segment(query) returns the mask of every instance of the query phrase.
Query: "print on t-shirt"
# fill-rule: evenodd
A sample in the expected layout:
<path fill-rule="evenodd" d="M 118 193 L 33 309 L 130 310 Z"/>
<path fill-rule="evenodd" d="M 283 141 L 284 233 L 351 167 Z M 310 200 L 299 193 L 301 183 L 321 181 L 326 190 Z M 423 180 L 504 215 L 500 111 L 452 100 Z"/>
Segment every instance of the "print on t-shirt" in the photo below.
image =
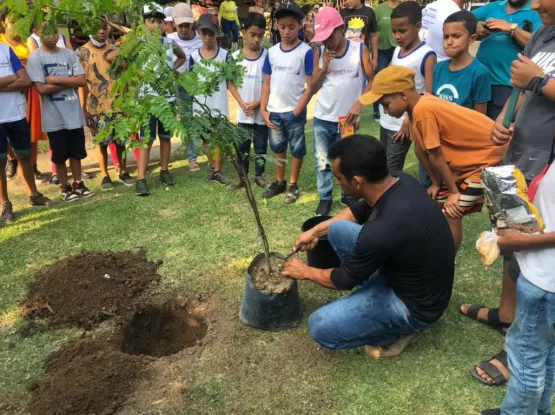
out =
<path fill-rule="evenodd" d="M 451 84 L 443 84 L 437 91 L 437 96 L 443 100 L 450 102 L 455 102 L 459 99 L 459 94 L 455 86 Z"/>
<path fill-rule="evenodd" d="M 552 73 L 555 69 L 555 53 L 551 52 L 540 52 L 533 56 L 531 60 L 535 63 L 546 73 Z"/>
<path fill-rule="evenodd" d="M 361 43 L 365 41 L 365 37 L 364 33 L 367 22 L 367 16 L 355 16 L 357 17 L 352 17 L 348 20 L 346 34 L 346 38 L 353 41 L 357 42 L 361 42 Z"/>
<path fill-rule="evenodd" d="M 45 76 L 66 77 L 72 77 L 73 75 L 69 64 L 55 63 L 49 64 L 43 64 Z M 50 94 L 50 101 L 71 101 L 79 99 L 76 92 L 76 89 L 70 88 L 66 88 L 61 91 Z"/>

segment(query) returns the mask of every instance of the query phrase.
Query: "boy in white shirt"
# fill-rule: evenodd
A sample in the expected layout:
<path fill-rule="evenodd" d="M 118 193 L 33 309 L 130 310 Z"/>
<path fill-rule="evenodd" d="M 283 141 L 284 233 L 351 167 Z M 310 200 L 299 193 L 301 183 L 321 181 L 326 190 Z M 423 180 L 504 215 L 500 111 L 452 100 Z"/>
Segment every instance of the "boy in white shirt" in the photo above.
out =
<path fill-rule="evenodd" d="M 275 180 L 264 193 L 264 198 L 271 198 L 285 192 L 284 203 L 295 203 L 301 194 L 297 183 L 306 149 L 305 138 L 306 108 L 312 96 L 310 87 L 314 61 L 314 54 L 310 46 L 300 41 L 297 36 L 305 17 L 300 7 L 293 2 L 283 3 L 275 15 L 282 42 L 270 48 L 263 67 L 264 79 L 261 98 L 260 112 L 270 130 L 270 146 L 278 162 L 275 169 Z M 285 181 L 285 163 L 288 142 L 292 157 L 289 185 Z M 305 90 L 305 81 L 307 86 Z"/>
<path fill-rule="evenodd" d="M 347 117 L 346 122 L 353 124 L 357 122 L 362 106 L 358 99 L 363 92 L 364 84 L 367 80 L 366 92 L 371 90 L 372 80 L 374 73 L 369 51 L 363 42 L 354 42 L 345 38 L 345 24 L 340 14 L 334 7 L 324 7 L 315 17 L 316 28 L 313 42 L 323 42 L 323 46 L 315 50 L 314 59 L 314 72 L 311 88 L 313 93 L 319 92 L 314 115 L 314 122 L 313 126 L 317 183 L 320 200 L 315 212 L 316 216 L 329 216 L 333 201 L 332 196 L 333 180 L 328 153 L 331 144 L 335 141 L 341 139 L 339 124 L 339 118 Z M 341 202 L 348 206 L 353 202 L 348 196 L 342 194 Z"/>
<path fill-rule="evenodd" d="M 262 14 L 254 12 L 249 12 L 244 21 L 244 34 L 243 38 L 246 42 L 246 46 L 241 50 L 235 52 L 233 56 L 236 60 L 242 53 L 244 57 L 240 64 L 244 66 L 246 70 L 241 88 L 237 88 L 229 82 L 229 90 L 239 105 L 237 116 L 237 123 L 241 127 L 249 130 L 253 139 L 242 142 L 238 149 L 244 154 L 244 168 L 247 175 L 249 170 L 249 156 L 252 142 L 254 142 L 255 158 L 255 184 L 265 189 L 266 183 L 263 175 L 265 167 L 265 159 L 268 141 L 268 128 L 259 112 L 263 76 L 262 67 L 268 52 L 261 47 L 266 28 L 266 20 Z M 237 183 L 230 190 L 237 190 L 246 186 L 240 178 Z"/>

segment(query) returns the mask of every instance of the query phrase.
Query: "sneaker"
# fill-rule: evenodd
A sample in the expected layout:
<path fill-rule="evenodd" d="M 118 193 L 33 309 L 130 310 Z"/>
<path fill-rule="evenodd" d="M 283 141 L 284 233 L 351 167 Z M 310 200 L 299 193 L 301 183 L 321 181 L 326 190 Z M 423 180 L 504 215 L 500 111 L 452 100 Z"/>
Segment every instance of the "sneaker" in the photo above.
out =
<path fill-rule="evenodd" d="M 175 181 L 172 176 L 169 172 L 168 170 L 161 170 L 160 173 L 160 179 L 163 184 L 167 186 L 170 186 L 175 185 Z"/>
<path fill-rule="evenodd" d="M 82 178 L 85 179 L 89 180 L 95 177 L 94 176 L 92 173 L 88 173 L 84 171 L 82 171 L 81 174 Z"/>
<path fill-rule="evenodd" d="M 65 188 L 61 185 L 62 200 L 67 202 L 71 202 L 79 199 L 79 197 L 74 191 L 70 184 L 68 183 Z"/>
<path fill-rule="evenodd" d="M 48 181 L 49 184 L 56 185 L 60 185 L 60 183 L 59 179 L 57 175 L 52 175 Z"/>
<path fill-rule="evenodd" d="M 276 180 L 275 179 L 265 191 L 263 195 L 264 198 L 272 198 L 286 191 L 286 181 L 280 182 Z"/>
<path fill-rule="evenodd" d="M 241 189 L 245 187 L 243 180 L 239 179 L 230 187 L 231 192 L 232 191 L 236 191 Z"/>
<path fill-rule="evenodd" d="M 30 196 L 29 199 L 31 206 L 51 206 L 53 203 L 53 201 L 46 197 L 42 194 L 39 192 L 34 196 Z"/>
<path fill-rule="evenodd" d="M 317 208 L 315 211 L 315 215 L 318 216 L 329 216 L 331 211 L 332 203 L 334 203 L 330 200 L 320 200 Z"/>
<path fill-rule="evenodd" d="M 14 218 L 12 203 L 10 202 L 5 202 L 2 206 L 2 208 L 0 218 L 0 222 L 8 223 L 13 222 L 15 217 Z"/>
<path fill-rule="evenodd" d="M 91 191 L 85 186 L 83 181 L 82 181 L 78 183 L 73 182 L 73 191 L 81 198 L 86 198 L 90 197 L 94 195 L 94 192 Z"/>
<path fill-rule="evenodd" d="M 145 179 L 140 179 L 136 181 L 136 194 L 140 196 L 147 196 L 151 193 L 149 193 L 149 189 Z"/>
<path fill-rule="evenodd" d="M 189 162 L 189 170 L 192 172 L 197 172 L 201 170 L 200 166 L 197 162 L 193 161 L 194 162 Z"/>
<path fill-rule="evenodd" d="M 347 207 L 351 207 L 356 201 L 349 197 L 350 196 L 345 195 L 341 197 L 341 204 Z"/>
<path fill-rule="evenodd" d="M 48 180 L 47 179 L 44 174 L 39 171 L 38 170 L 36 166 L 35 165 L 34 170 L 35 183 L 40 184 L 44 183 Z"/>
<path fill-rule="evenodd" d="M 212 176 L 212 181 L 214 181 L 222 185 L 229 185 L 230 181 L 225 175 L 223 172 L 219 171 L 218 172 L 214 172 Z"/>
<path fill-rule="evenodd" d="M 112 182 L 109 176 L 107 176 L 103 178 L 101 184 L 101 190 L 104 191 L 109 191 L 114 189 L 113 183 Z"/>
<path fill-rule="evenodd" d="M 212 181 L 214 179 L 214 175 L 215 173 L 213 169 L 211 168 L 206 178 L 206 181 Z"/>
<path fill-rule="evenodd" d="M 7 160 L 6 169 L 5 167 L 7 181 L 11 181 L 17 177 L 18 169 L 18 163 L 17 159 L 13 158 L 14 159 L 9 159 Z"/>
<path fill-rule="evenodd" d="M 266 189 L 269 185 L 268 181 L 263 177 L 265 176 L 259 175 L 261 176 L 256 176 L 254 181 L 257 186 L 261 188 Z"/>
<path fill-rule="evenodd" d="M 136 180 L 127 173 L 122 173 L 124 174 L 119 175 L 119 182 L 123 184 L 127 187 L 129 187 L 133 186 L 136 182 Z"/>
<path fill-rule="evenodd" d="M 288 184 L 287 189 L 284 200 L 284 203 L 288 204 L 295 203 L 299 197 L 300 196 L 300 192 L 299 188 L 297 184 Z"/>

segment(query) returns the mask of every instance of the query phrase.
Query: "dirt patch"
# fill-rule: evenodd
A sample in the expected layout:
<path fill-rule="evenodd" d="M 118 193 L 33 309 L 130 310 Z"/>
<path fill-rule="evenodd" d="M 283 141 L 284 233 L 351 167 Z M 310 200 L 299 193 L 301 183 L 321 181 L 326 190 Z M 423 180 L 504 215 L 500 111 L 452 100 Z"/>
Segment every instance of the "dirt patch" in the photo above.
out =
<path fill-rule="evenodd" d="M 157 272 L 161 262 L 153 262 L 148 260 L 145 252 L 141 250 L 137 253 L 129 252 L 86 252 L 66 258 L 37 273 L 35 281 L 30 285 L 28 299 L 22 303 L 24 316 L 30 319 L 44 318 L 49 328 L 55 328 L 76 325 L 88 330 L 99 323 L 118 314 L 131 310 L 137 302 L 140 295 L 152 283 L 160 278 Z"/>
<path fill-rule="evenodd" d="M 264 257 L 262 255 L 257 261 L 252 264 L 249 270 L 255 286 L 258 290 L 264 293 L 270 293 L 279 294 L 287 292 L 289 290 L 291 283 L 290 279 L 282 276 L 282 271 L 286 262 L 282 259 L 274 256 L 270 257 L 270 265 L 271 269 L 269 273 L 268 272 L 267 265 Z"/>
<path fill-rule="evenodd" d="M 168 303 L 160 307 L 150 306 L 144 309 L 137 311 L 130 321 L 123 328 L 121 350 L 125 353 L 136 355 L 144 355 L 160 357 L 174 354 L 187 347 L 193 346 L 206 335 L 206 324 L 199 317 L 193 317 L 185 307 Z"/>
<path fill-rule="evenodd" d="M 133 392 L 137 378 L 152 358 L 130 355 L 120 352 L 108 338 L 87 338 L 75 341 L 50 355 L 45 364 L 46 380 L 33 384 L 29 389 L 34 390 L 33 397 L 27 408 L 27 413 L 31 415 L 83 415 L 87 414 L 104 415 L 116 414 L 123 406 L 129 394 Z"/>

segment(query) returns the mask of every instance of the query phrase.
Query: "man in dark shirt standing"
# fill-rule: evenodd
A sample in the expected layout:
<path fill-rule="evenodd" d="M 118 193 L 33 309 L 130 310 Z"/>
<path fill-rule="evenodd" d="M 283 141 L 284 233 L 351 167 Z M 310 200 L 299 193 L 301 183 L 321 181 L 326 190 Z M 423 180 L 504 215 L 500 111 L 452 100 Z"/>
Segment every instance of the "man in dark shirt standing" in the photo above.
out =
<path fill-rule="evenodd" d="M 304 250 L 314 249 L 320 238 L 326 235 L 342 261 L 339 268 L 323 270 L 310 267 L 299 259 L 291 259 L 285 266 L 283 275 L 291 278 L 311 280 L 326 288 L 348 290 L 358 287 L 354 292 L 315 311 L 308 320 L 310 334 L 321 345 L 330 349 L 340 349 L 364 347 L 366 354 L 374 358 L 393 357 L 402 352 L 415 336 L 440 318 L 449 302 L 454 278 L 455 247 L 449 226 L 442 212 L 414 178 L 401 172 L 388 173 L 385 150 L 374 137 L 354 135 L 332 144 L 329 153 L 332 171 L 346 194 L 358 202 L 298 237 L 294 245 Z"/>
<path fill-rule="evenodd" d="M 364 42 L 371 52 L 373 66 L 375 71 L 378 65 L 378 40 L 376 14 L 372 8 L 367 6 L 360 0 L 345 0 L 345 7 L 340 12 L 345 24 L 347 39 L 357 42 Z"/>

